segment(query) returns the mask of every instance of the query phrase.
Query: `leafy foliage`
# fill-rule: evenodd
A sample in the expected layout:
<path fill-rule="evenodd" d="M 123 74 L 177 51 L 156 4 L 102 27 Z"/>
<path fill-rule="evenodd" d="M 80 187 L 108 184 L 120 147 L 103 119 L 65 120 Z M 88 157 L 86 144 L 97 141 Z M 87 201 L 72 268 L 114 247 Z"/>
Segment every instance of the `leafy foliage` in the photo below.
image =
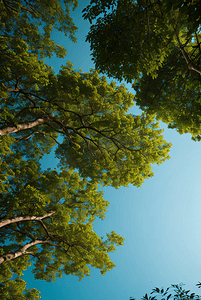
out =
<path fill-rule="evenodd" d="M 162 63 L 165 57 L 170 50 L 170 42 L 173 36 L 174 30 L 167 22 L 168 17 L 166 13 L 161 11 L 161 1 L 154 1 L 154 5 L 151 1 L 135 1 L 125 0 L 123 1 L 91 1 L 91 4 L 83 10 L 83 16 L 91 22 L 96 19 L 96 23 L 91 27 L 86 40 L 90 42 L 93 58 L 96 68 L 105 73 L 110 77 L 111 76 L 120 80 L 124 79 L 128 82 L 140 77 L 141 73 L 152 74 L 154 77 L 158 68 Z"/>
<path fill-rule="evenodd" d="M 199 300 L 201 297 L 201 296 L 194 294 L 196 293 L 191 293 L 190 290 L 186 290 L 183 288 L 183 284 L 172 284 L 171 286 L 166 289 L 162 288 L 160 289 L 157 287 L 156 286 L 148 296 L 147 292 L 142 298 L 144 300 L 167 300 L 171 299 L 178 300 L 191 300 L 189 299 L 195 300 Z M 199 289 L 200 287 L 200 283 L 198 283 L 197 285 Z M 130 297 L 130 300 L 134 300 L 135 298 Z"/>
<path fill-rule="evenodd" d="M 90 42 L 93 58 L 97 68 L 103 72 L 120 80 L 124 79 L 129 82 L 134 81 L 133 86 L 136 92 L 135 101 L 141 108 L 149 114 L 156 114 L 157 119 L 162 121 L 168 124 L 170 128 L 175 128 L 180 134 L 188 132 L 191 133 L 194 140 L 200 140 L 200 97 L 201 55 L 200 46 L 201 42 L 200 29 L 200 1 L 173 1 L 169 0 L 157 1 L 141 0 L 143 1 L 105 1 L 97 0 L 90 3 L 83 11 L 83 16 L 91 22 L 95 20 L 95 24 L 91 25 L 91 29 L 87 36 L 87 40 Z"/>
<path fill-rule="evenodd" d="M 156 113 L 157 118 L 168 124 L 170 128 L 175 128 L 180 134 L 190 132 L 194 140 L 201 133 L 200 94 L 201 96 L 200 83 L 200 73 L 190 69 L 188 67 L 182 53 L 178 47 L 175 47 L 174 51 L 166 58 L 162 66 L 157 73 L 157 77 L 153 79 L 151 76 L 144 75 L 135 82 L 133 86 L 136 92 L 135 99 L 136 103 L 145 111 L 148 113 Z M 197 71 L 199 71 L 200 59 L 201 59 L 199 46 L 201 41 L 201 37 L 200 33 L 194 33 L 188 41 L 185 54 L 191 58 L 189 64 L 192 63 L 192 69 L 194 65 Z M 187 40 L 187 33 L 184 31 L 182 35 L 183 42 Z"/>
<path fill-rule="evenodd" d="M 34 289 L 26 290 L 26 283 L 18 277 L 32 264 L 35 278 L 53 281 L 64 274 L 73 274 L 81 278 L 90 274 L 90 267 L 97 267 L 103 274 L 115 266 L 108 254 L 116 250 L 116 246 L 123 245 L 123 238 L 113 231 L 104 238 L 97 235 L 93 229 L 93 223 L 96 217 L 103 219 L 109 203 L 102 198 L 103 193 L 98 191 L 99 184 L 117 187 L 130 184 L 140 186 L 146 178 L 153 176 L 152 164 L 159 164 L 169 158 L 168 153 L 171 145 L 165 141 L 153 115 L 133 116 L 127 112 L 133 104 L 133 95 L 127 91 L 124 85 L 116 86 L 115 82 L 107 83 L 105 77 L 100 77 L 99 72 L 92 70 L 88 73 L 73 70 L 72 64 L 68 62 L 57 75 L 43 60 L 55 53 L 60 57 L 64 57 L 67 51 L 50 39 L 53 28 L 63 32 L 73 40 L 76 29 L 70 16 L 70 6 L 76 7 L 77 0 L 65 0 L 61 2 L 56 0 L 42 1 L 5 0 L 0 3 L 1 15 L 0 60 L 2 67 L 0 71 L 0 164 L 1 168 L 0 181 L 0 280 L 0 292 L 5 299 L 39 299 L 39 292 Z M 60 159 L 60 170 L 41 170 L 40 160 L 54 148 L 56 156 Z"/>
<path fill-rule="evenodd" d="M 83 17 L 92 23 L 95 19 L 96 23 L 92 25 L 86 39 L 90 44 L 94 61 L 97 68 L 108 75 L 120 80 L 124 79 L 129 82 L 140 77 L 145 74 L 152 76 L 153 78 L 157 77 L 157 70 L 161 67 L 164 60 L 174 50 L 175 46 L 182 45 L 186 47 L 192 35 L 199 31 L 199 9 L 200 5 L 199 1 L 185 1 L 184 6 L 182 1 L 176 1 L 166 0 L 153 2 L 148 0 L 134 1 L 129 0 L 117 1 L 94 0 L 83 11 Z M 179 36 L 184 27 L 187 31 L 185 43 L 181 43 Z M 196 17 L 193 22 L 192 17 Z"/>
<path fill-rule="evenodd" d="M 17 42 L 24 43 L 29 46 L 29 51 L 42 57 L 50 56 L 54 53 L 61 57 L 65 57 L 66 51 L 63 47 L 55 44 L 51 37 L 51 33 L 53 29 L 63 32 L 67 36 L 68 34 L 72 41 L 76 41 L 74 36 L 77 29 L 70 16 L 70 12 L 71 6 L 75 9 L 78 3 L 77 0 L 66 0 L 62 1 L 54 0 L 47 1 L 41 0 L 36 1 L 32 0 L 28 1 L 24 0 L 5 0 L 0 2 L 1 17 L 0 15 L 1 20 L 0 24 L 1 38 L 7 42 L 8 42 L 8 48 L 12 49 L 11 45 L 15 47 L 15 49 L 19 49 L 21 45 Z"/>
<path fill-rule="evenodd" d="M 65 1 L 61 4 L 57 1 L 46 2 L 42 1 L 1 1 L 1 40 L 0 47 L 2 68 L 0 72 L 1 94 L 1 128 L 8 129 L 6 132 L 1 130 L 0 145 L 0 162 L 1 166 L 0 183 L 0 242 L 1 246 L 0 253 L 0 278 L 1 282 L 0 293 L 4 299 L 40 299 L 39 293 L 36 289 L 27 290 L 25 282 L 19 278 L 24 270 L 34 263 L 33 271 L 35 278 L 53 281 L 64 274 L 73 274 L 81 278 L 90 273 L 89 266 L 99 268 L 102 274 L 116 266 L 111 261 L 108 253 L 116 250 L 116 245 L 122 245 L 124 239 L 113 231 L 104 239 L 99 237 L 93 230 L 93 222 L 96 216 L 103 219 L 109 203 L 104 200 L 96 182 L 89 182 L 71 168 L 64 169 L 59 172 L 49 169 L 42 172 L 39 162 L 43 155 L 49 153 L 57 142 L 59 125 L 53 121 L 56 116 L 61 123 L 60 110 L 65 112 L 65 108 L 60 107 L 59 101 L 55 103 L 51 96 L 51 101 L 45 101 L 53 92 L 58 80 L 51 68 L 47 66 L 41 58 L 49 56 L 54 52 L 60 57 L 64 57 L 66 51 L 51 40 L 50 35 L 53 28 L 63 31 L 74 41 L 75 27 L 69 14 L 71 3 L 76 7 L 77 1 Z M 51 114 L 55 129 L 45 123 Z M 47 84 L 50 89 L 45 99 L 41 98 L 47 90 Z M 12 280 L 13 274 L 19 277 Z M 60 93 L 59 89 L 54 91 L 59 95 Z M 41 25 L 43 25 L 43 34 L 41 30 Z M 39 102 L 35 106 L 35 100 Z M 45 122 L 40 120 L 45 118 Z M 40 136 L 35 138 L 35 134 Z"/>
<path fill-rule="evenodd" d="M 97 71 L 92 71 L 88 73 L 72 70 L 72 64 L 68 64 L 62 68 L 57 76 L 50 70 L 48 81 L 37 90 L 28 86 L 23 80 L 18 82 L 18 88 L 8 87 L 9 95 L 2 107 L 6 112 L 6 119 L 1 118 L 4 124 L 0 129 L 1 136 L 10 134 L 16 139 L 12 149 L 23 151 L 23 146 L 27 151 L 22 153 L 30 158 L 36 155 L 40 157 L 51 150 L 53 146 L 57 143 L 56 155 L 60 160 L 60 165 L 64 167 L 70 167 L 78 169 L 81 176 L 85 178 L 89 178 L 105 185 L 110 185 L 117 187 L 131 183 L 139 187 L 147 177 L 153 176 L 151 164 L 159 164 L 169 158 L 168 152 L 171 145 L 164 141 L 157 124 L 151 115 L 134 116 L 128 113 L 128 109 L 133 105 L 133 95 L 128 92 L 124 85 L 118 86 L 112 81 L 109 85 L 104 77 L 100 77 Z M 58 142 L 58 137 L 63 137 L 62 142 Z"/>
<path fill-rule="evenodd" d="M 7 86 L 6 84 L 23 78 L 26 83 L 36 88 L 40 83 L 45 84 L 47 77 L 49 67 L 44 64 L 43 58 L 50 57 L 55 53 L 59 57 L 63 58 L 66 54 L 66 48 L 56 44 L 51 38 L 51 34 L 52 30 L 58 30 L 69 36 L 72 41 L 76 42 L 75 33 L 77 29 L 70 16 L 71 5 L 74 10 L 77 6 L 77 0 L 69 0 L 59 1 L 55 0 L 47 1 L 34 1 L 14 0 L 10 1 L 6 0 L 0 2 L 0 9 L 1 13 L 0 18 L 0 61 L 1 65 L 0 76 L 0 96 L 6 100 L 7 94 Z"/>
<path fill-rule="evenodd" d="M 188 28 L 190 30 L 195 33 L 198 29 L 200 25 L 201 21 L 200 11 L 201 9 L 201 4 L 199 0 L 184 0 L 186 1 L 180 0 L 175 1 L 171 0 L 168 0 L 164 2 L 166 11 L 175 11 L 175 10 L 179 11 L 179 14 L 185 16 L 185 24 Z"/>
<path fill-rule="evenodd" d="M 40 292 L 37 290 L 33 288 L 34 289 L 25 289 L 26 287 L 26 282 L 23 280 L 19 278 L 15 278 L 15 280 L 4 281 L 4 283 L 0 285 L 0 293 L 1 297 L 4 297 L 1 299 L 8 300 L 38 300 L 41 298 L 39 294 Z"/>
<path fill-rule="evenodd" d="M 9 293 L 10 287 L 15 286 L 16 281 L 10 281 L 13 273 L 20 277 L 23 271 L 29 266 L 34 263 L 33 273 L 36 279 L 42 279 L 48 281 L 54 281 L 57 277 L 61 277 L 63 273 L 77 275 L 80 279 L 90 274 L 89 266 L 99 268 L 102 274 L 116 266 L 111 261 L 108 253 L 116 250 L 115 246 L 123 245 L 123 238 L 113 231 L 107 235 L 107 239 L 100 238 L 93 230 L 93 223 L 95 217 L 104 218 L 108 202 L 103 199 L 103 192 L 98 192 L 98 185 L 95 183 L 90 183 L 85 180 L 80 178 L 78 174 L 72 170 L 64 170 L 59 173 L 55 170 L 47 170 L 42 172 L 37 163 L 33 160 L 26 161 L 17 159 L 11 154 L 3 162 L 4 190 L 1 190 L 0 227 L 0 244 L 2 245 L 0 249 L 0 270 L 2 285 L 2 293 Z M 23 292 L 25 285 L 24 281 L 19 281 L 22 286 L 17 293 Z M 33 294 L 35 297 L 35 291 L 29 291 L 26 298 Z M 15 295 L 15 291 L 11 295 Z"/>

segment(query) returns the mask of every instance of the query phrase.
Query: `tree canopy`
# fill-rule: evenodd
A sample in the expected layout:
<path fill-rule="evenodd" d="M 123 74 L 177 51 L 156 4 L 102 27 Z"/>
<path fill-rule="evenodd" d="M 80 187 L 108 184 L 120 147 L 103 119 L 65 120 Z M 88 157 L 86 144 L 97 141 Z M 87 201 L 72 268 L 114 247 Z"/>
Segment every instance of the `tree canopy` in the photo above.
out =
<path fill-rule="evenodd" d="M 165 141 L 153 114 L 131 115 L 128 109 L 134 105 L 133 96 L 123 85 L 117 86 L 115 82 L 108 83 L 105 77 L 95 70 L 84 72 L 74 69 L 71 63 L 67 62 L 56 75 L 43 59 L 55 53 L 60 57 L 64 57 L 67 51 L 51 39 L 52 29 L 61 31 L 73 41 L 76 28 L 70 16 L 70 6 L 76 7 L 77 0 L 25 1 L 10 1 L 4 0 L 0 2 L 1 13 L 0 60 L 1 64 L 0 75 L 0 165 L 1 169 L 0 180 L 0 292 L 6 300 L 17 299 L 39 299 L 39 292 L 34 289 L 26 290 L 26 284 L 20 277 L 23 271 L 32 264 L 35 278 L 53 281 L 64 274 L 73 274 L 81 278 L 90 274 L 90 267 L 98 268 L 103 274 L 115 266 L 108 254 L 116 250 L 116 246 L 123 245 L 123 238 L 114 231 L 107 234 L 106 238 L 98 236 L 93 229 L 93 223 L 96 217 L 103 219 L 109 204 L 98 189 L 100 185 L 118 188 L 130 184 L 140 187 L 144 180 L 153 176 L 152 167 L 154 163 L 160 164 L 170 157 L 168 155 L 171 144 Z M 42 170 L 40 164 L 41 158 L 53 151 L 60 162 L 57 170 Z"/>
<path fill-rule="evenodd" d="M 0 130 L 1 136 L 11 135 L 15 140 L 14 149 L 26 149 L 23 154 L 29 157 L 36 154 L 40 157 L 51 150 L 53 145 L 58 145 L 55 152 L 60 161 L 62 167 L 72 167 L 78 169 L 81 176 L 98 182 L 105 185 L 111 185 L 118 188 L 122 185 L 126 186 L 130 183 L 137 186 L 141 185 L 145 179 L 153 176 L 151 165 L 155 163 L 159 164 L 169 158 L 168 153 L 171 145 L 164 140 L 160 130 L 152 115 L 134 116 L 128 113 L 128 109 L 133 105 L 133 95 L 127 91 L 124 85 L 118 87 L 114 82 L 108 83 L 104 77 L 100 77 L 97 71 L 92 70 L 88 73 L 72 70 L 72 64 L 64 65 L 57 76 L 51 70 L 47 70 L 47 80 L 40 81 L 40 88 L 26 82 L 26 78 L 18 79 L 11 84 L 7 86 L 8 95 L 2 105 L 3 111 L 1 121 L 2 126 Z M 58 137 L 62 137 L 62 141 L 58 142 Z"/>
<path fill-rule="evenodd" d="M 91 27 L 87 36 L 92 52 L 93 59 L 98 70 L 120 80 L 124 79 L 129 82 L 133 82 L 133 87 L 136 92 L 135 101 L 140 108 L 150 114 L 156 114 L 157 119 L 169 124 L 169 127 L 174 128 L 180 133 L 190 132 L 195 139 L 199 140 L 200 128 L 200 79 L 201 71 L 200 62 L 201 56 L 200 45 L 201 41 L 200 30 L 200 1 L 172 1 L 168 0 L 158 1 L 151 1 L 147 0 L 137 1 L 109 1 L 97 0 L 90 3 L 83 11 L 83 16 L 91 22 L 95 22 Z"/>

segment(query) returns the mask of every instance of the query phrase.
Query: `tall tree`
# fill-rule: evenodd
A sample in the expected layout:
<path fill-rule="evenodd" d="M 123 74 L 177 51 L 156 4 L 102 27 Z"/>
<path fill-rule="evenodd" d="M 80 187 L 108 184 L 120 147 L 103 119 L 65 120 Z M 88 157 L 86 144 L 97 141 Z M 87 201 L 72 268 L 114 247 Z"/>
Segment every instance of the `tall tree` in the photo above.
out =
<path fill-rule="evenodd" d="M 62 6 L 54 0 L 51 9 L 41 2 L 29 2 L 29 5 L 23 2 L 3 2 L 3 18 L 2 41 L 0 45 L 1 57 L 3 67 L 0 72 L 1 82 L 1 107 L 0 136 L 6 140 L 5 135 L 9 135 L 13 137 L 12 151 L 19 152 L 28 158 L 41 158 L 45 153 L 49 153 L 54 145 L 58 144 L 56 153 L 64 167 L 70 167 L 77 168 L 81 176 L 92 179 L 101 183 L 117 187 L 131 183 L 139 187 L 145 179 L 153 175 L 151 164 L 163 162 L 168 156 L 170 145 L 164 141 L 152 116 L 132 116 L 128 114 L 128 110 L 133 104 L 132 95 L 127 92 L 124 86 L 117 87 L 114 83 L 108 84 L 105 78 L 100 78 L 96 70 L 89 73 L 74 72 L 70 63 L 63 67 L 57 76 L 40 58 L 51 54 L 55 48 L 51 46 L 50 33 L 53 25 L 72 34 L 74 29 L 69 14 L 68 4 L 76 3 L 76 1 L 66 1 L 67 11 L 65 18 Z M 38 28 L 40 20 L 48 29 L 48 42 L 41 45 L 43 38 Z M 32 25 L 33 21 L 28 19 L 29 15 L 33 18 L 38 10 L 37 22 Z M 43 15 L 47 9 L 48 21 Z M 37 31 L 39 36 L 38 41 L 34 40 Z M 62 142 L 57 141 L 59 136 L 63 136 Z M 23 22 L 28 22 L 28 26 L 21 26 Z M 37 42 L 36 49 L 32 47 Z M 67 23 L 71 27 L 65 27 Z"/>

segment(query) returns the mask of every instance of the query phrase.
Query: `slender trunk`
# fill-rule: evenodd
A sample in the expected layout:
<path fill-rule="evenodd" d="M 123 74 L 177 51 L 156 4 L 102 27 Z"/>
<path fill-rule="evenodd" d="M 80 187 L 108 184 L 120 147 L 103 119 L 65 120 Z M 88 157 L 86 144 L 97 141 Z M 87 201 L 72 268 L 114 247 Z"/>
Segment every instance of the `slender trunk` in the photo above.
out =
<path fill-rule="evenodd" d="M 53 215 L 57 211 L 52 211 L 51 213 L 47 214 L 44 215 L 40 217 L 34 216 L 18 217 L 11 219 L 7 219 L 0 222 L 0 228 L 10 224 L 19 222 L 24 221 L 39 221 L 43 219 L 47 218 Z"/>
<path fill-rule="evenodd" d="M 40 124 L 43 124 L 49 120 L 51 119 L 48 118 L 39 118 L 33 121 L 28 123 L 18 124 L 16 126 L 12 127 L 7 127 L 3 129 L 0 129 L 0 134 L 1 136 L 17 132 L 28 129 L 30 129 Z"/>

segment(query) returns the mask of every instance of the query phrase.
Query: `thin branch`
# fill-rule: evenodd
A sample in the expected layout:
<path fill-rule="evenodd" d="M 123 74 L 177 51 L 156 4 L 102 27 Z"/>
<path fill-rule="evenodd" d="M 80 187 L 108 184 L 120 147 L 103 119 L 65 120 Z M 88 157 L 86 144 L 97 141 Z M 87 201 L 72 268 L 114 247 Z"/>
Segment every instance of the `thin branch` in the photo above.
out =
<path fill-rule="evenodd" d="M 17 142 L 21 141 L 22 140 L 27 140 L 31 138 L 36 132 L 32 132 L 32 133 L 24 137 L 15 138 Z"/>
<path fill-rule="evenodd" d="M 140 151 L 140 149 L 133 149 L 129 147 L 126 147 L 124 143 L 119 140 L 115 139 L 117 138 L 109 137 L 101 132 L 101 131 L 93 127 L 89 126 L 84 126 L 82 127 L 76 128 L 76 131 L 81 129 L 84 128 L 90 129 L 98 133 L 107 139 L 112 141 L 116 146 L 116 147 L 120 148 L 119 147 L 116 143 L 118 143 L 124 148 L 131 151 Z"/>
<path fill-rule="evenodd" d="M 14 117 L 14 118 L 18 117 L 21 113 L 27 110 L 36 109 L 38 109 L 38 107 L 34 105 L 35 106 L 27 107 L 23 108 L 21 111 L 17 112 L 17 113 Z"/>
<path fill-rule="evenodd" d="M 62 106 L 57 103 L 53 101 L 44 99 L 36 94 L 30 93 L 32 92 L 27 92 L 22 89 L 14 88 L 16 89 L 8 88 L 8 91 L 11 91 L 21 93 L 29 100 L 36 105 L 34 106 L 36 107 L 40 107 L 38 106 L 37 106 L 32 97 L 30 97 L 33 96 L 39 99 L 44 102 L 49 103 L 51 103 L 55 105 L 64 111 L 70 113 L 77 115 L 80 120 L 81 124 L 84 125 L 83 120 L 81 116 L 81 115 L 76 112 L 63 108 Z M 32 95 L 30 96 L 28 95 Z"/>
<path fill-rule="evenodd" d="M 22 140 L 26 140 L 31 138 L 34 134 L 38 134 L 36 133 L 42 134 L 47 137 L 50 138 L 52 138 L 58 145 L 62 145 L 57 141 L 57 139 L 51 135 L 48 135 L 46 132 L 38 130 L 39 131 L 34 131 L 30 134 L 24 137 L 16 138 L 15 138 L 17 141 L 18 142 Z"/>
<path fill-rule="evenodd" d="M 201 75 L 201 68 L 195 64 L 193 62 L 189 57 L 187 53 L 184 48 L 185 48 L 191 38 L 190 36 L 185 44 L 182 44 L 179 38 L 179 33 L 177 33 L 176 28 L 175 30 L 174 25 L 173 27 L 175 32 L 177 40 L 179 44 L 180 48 L 180 50 L 187 64 L 188 68 L 189 69 L 193 70 L 199 74 Z"/>
<path fill-rule="evenodd" d="M 52 236 L 50 235 L 46 226 L 42 220 L 40 219 L 41 220 L 36 220 L 40 222 L 46 233 L 48 238 Z"/>
<path fill-rule="evenodd" d="M 15 17 L 12 11 L 13 10 L 18 13 L 18 11 L 11 6 L 4 1 L 6 0 L 2 0 L 6 9 L 10 15 L 11 14 L 15 19 Z M 11 10 L 11 11 L 7 8 L 9 7 Z"/>
<path fill-rule="evenodd" d="M 147 16 L 148 30 L 148 39 L 150 39 L 150 22 L 149 17 L 148 4 L 147 5 L 148 0 L 146 2 L 146 8 Z"/>
<path fill-rule="evenodd" d="M 28 232 L 24 231 L 23 231 L 20 229 L 16 229 L 9 226 L 6 228 L 10 228 L 9 229 L 22 234 L 27 236 L 33 240 L 33 241 L 36 240 L 34 236 Z"/>

